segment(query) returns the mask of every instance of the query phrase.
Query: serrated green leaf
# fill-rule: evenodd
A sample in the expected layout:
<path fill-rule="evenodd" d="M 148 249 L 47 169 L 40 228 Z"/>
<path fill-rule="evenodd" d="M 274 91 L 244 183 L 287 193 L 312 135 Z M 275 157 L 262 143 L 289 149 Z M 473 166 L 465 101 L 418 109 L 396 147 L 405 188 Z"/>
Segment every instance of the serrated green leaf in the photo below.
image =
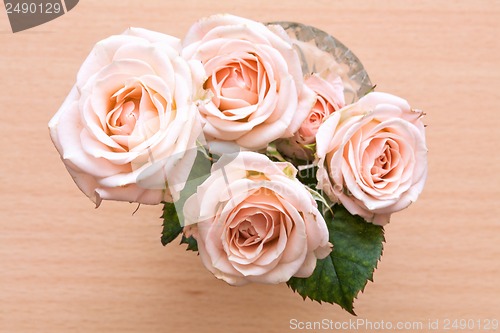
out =
<path fill-rule="evenodd" d="M 183 228 L 180 224 L 174 203 L 168 203 L 164 202 L 162 218 L 163 220 L 163 227 L 161 239 L 161 243 L 165 246 L 176 238 L 182 232 Z"/>
<path fill-rule="evenodd" d="M 186 250 L 188 250 L 198 252 L 198 247 L 196 239 L 195 240 L 192 236 L 188 237 L 185 237 L 183 234 L 180 244 L 187 244 L 187 246 Z"/>
<path fill-rule="evenodd" d="M 188 178 L 183 189 L 180 194 L 180 198 L 174 203 L 164 203 L 162 219 L 163 219 L 163 227 L 161 239 L 161 243 L 165 246 L 176 238 L 183 230 L 184 221 L 183 212 L 183 208 L 186 201 L 192 194 L 196 192 L 197 188 L 210 174 L 211 164 L 211 158 L 204 147 L 200 146 L 197 149 L 197 154 Z M 188 248 L 193 248 L 193 245 L 188 244 Z"/>
<path fill-rule="evenodd" d="M 290 288 L 300 294 L 304 299 L 308 298 L 320 302 L 336 303 L 351 314 L 355 315 L 353 303 L 359 292 L 364 290 L 368 280 L 373 281 L 373 273 L 382 254 L 383 249 L 384 235 L 383 227 L 368 223 L 361 217 L 351 215 L 343 206 L 337 205 L 332 208 L 334 215 L 334 219 L 328 210 L 325 214 L 325 218 L 328 228 L 330 241 L 333 245 L 333 250 L 327 258 L 318 261 L 313 274 L 307 278 L 291 278 L 287 283 Z"/>
<path fill-rule="evenodd" d="M 184 228 L 181 225 L 179 221 L 175 206 L 173 203 L 164 203 L 162 219 L 164 220 L 161 241 L 164 246 L 168 244 L 178 237 L 179 234 L 182 234 Z M 186 238 L 183 234 L 181 239 L 180 244 L 187 244 L 186 250 L 194 251 L 198 252 L 197 241 L 191 236 Z"/>

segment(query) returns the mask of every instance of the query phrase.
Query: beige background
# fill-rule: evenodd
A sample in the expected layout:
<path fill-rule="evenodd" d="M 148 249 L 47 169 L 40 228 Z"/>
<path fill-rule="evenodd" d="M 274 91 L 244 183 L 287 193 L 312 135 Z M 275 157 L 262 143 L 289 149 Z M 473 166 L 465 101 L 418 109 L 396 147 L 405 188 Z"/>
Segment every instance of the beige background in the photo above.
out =
<path fill-rule="evenodd" d="M 384 256 L 375 275 L 375 283 L 370 283 L 354 305 L 359 317 L 375 321 L 422 321 L 451 318 L 500 319 L 500 137 L 499 91 L 500 87 L 500 1 L 305 1 L 223 0 L 117 1 L 83 0 L 68 14 L 42 26 L 12 35 L 4 9 L 0 10 L 0 256 L 0 332 L 288 332 L 290 318 L 308 321 L 326 319 L 341 321 L 353 318 L 337 306 L 304 301 L 285 287 L 254 285 L 242 288 L 233 288 L 215 279 L 202 265 L 197 256 L 174 244 L 162 248 L 160 242 L 160 207 L 143 207 L 132 217 L 135 205 L 107 202 L 97 210 L 72 182 L 49 139 L 47 124 L 73 85 L 79 66 L 97 41 L 133 25 L 182 36 L 197 18 L 217 12 L 229 12 L 262 21 L 287 20 L 310 24 L 329 32 L 345 43 L 361 58 L 378 90 L 403 96 L 415 107 L 426 111 L 430 174 L 422 197 L 407 210 L 395 216 L 387 229 Z"/>

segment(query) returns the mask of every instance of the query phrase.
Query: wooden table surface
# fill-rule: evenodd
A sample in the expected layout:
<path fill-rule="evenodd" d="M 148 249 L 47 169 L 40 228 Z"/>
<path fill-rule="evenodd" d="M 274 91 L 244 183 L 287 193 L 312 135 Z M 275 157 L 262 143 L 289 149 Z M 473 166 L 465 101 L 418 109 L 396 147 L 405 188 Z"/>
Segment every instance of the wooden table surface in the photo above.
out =
<path fill-rule="evenodd" d="M 374 321 L 419 321 L 455 319 L 500 319 L 500 74 L 500 1 L 400 1 L 351 0 L 347 1 L 261 0 L 248 1 L 234 0 L 105 1 L 85 0 L 67 14 L 44 25 L 16 34 L 11 33 L 5 10 L 0 10 L 0 198 L 0 332 L 291 332 L 290 320 L 315 321 L 325 319 L 340 322 L 356 319 L 335 306 L 304 301 L 284 285 L 274 286 L 253 285 L 235 289 L 216 279 L 203 267 L 197 256 L 174 243 L 164 248 L 160 243 L 160 206 L 143 207 L 133 216 L 136 205 L 106 202 L 98 210 L 75 186 L 49 139 L 47 124 L 73 85 L 79 67 L 96 41 L 137 25 L 181 37 L 197 18 L 215 13 L 227 12 L 263 21 L 289 20 L 313 25 L 334 35 L 354 51 L 362 60 L 378 90 L 394 93 L 408 99 L 412 106 L 425 110 L 429 153 L 429 177 L 423 195 L 408 210 L 396 215 L 386 229 L 387 244 L 374 280 L 354 303 L 359 318 Z"/>

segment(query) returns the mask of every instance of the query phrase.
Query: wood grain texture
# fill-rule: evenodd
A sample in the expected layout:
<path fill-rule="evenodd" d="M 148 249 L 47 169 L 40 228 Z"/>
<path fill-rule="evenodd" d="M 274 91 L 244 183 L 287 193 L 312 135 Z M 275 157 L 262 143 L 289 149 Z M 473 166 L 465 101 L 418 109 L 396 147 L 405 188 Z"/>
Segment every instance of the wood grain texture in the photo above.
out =
<path fill-rule="evenodd" d="M 142 207 L 134 216 L 135 205 L 105 202 L 97 211 L 72 182 L 49 139 L 47 124 L 73 85 L 79 66 L 97 41 L 134 25 L 181 36 L 196 19 L 213 13 L 227 12 L 263 21 L 289 20 L 313 25 L 334 35 L 352 49 L 362 60 L 378 90 L 404 96 L 412 106 L 426 111 L 430 174 L 426 187 L 418 202 L 394 217 L 387 229 L 384 256 L 375 275 L 375 283 L 370 283 L 354 305 L 359 317 L 371 320 L 398 321 L 455 318 L 500 318 L 500 118 L 498 108 L 500 80 L 500 1 L 385 1 L 365 0 L 331 1 L 322 0 L 252 1 L 230 0 L 109 1 L 85 0 L 63 17 L 28 31 L 12 35 L 4 9 L 0 10 L 0 237 L 0 332 L 288 332 L 290 319 L 309 321 L 327 319 L 342 321 L 353 318 L 338 307 L 304 301 L 285 286 L 252 285 L 244 288 L 233 288 L 216 279 L 204 269 L 198 257 L 173 244 L 163 248 L 160 243 L 160 207 Z"/>

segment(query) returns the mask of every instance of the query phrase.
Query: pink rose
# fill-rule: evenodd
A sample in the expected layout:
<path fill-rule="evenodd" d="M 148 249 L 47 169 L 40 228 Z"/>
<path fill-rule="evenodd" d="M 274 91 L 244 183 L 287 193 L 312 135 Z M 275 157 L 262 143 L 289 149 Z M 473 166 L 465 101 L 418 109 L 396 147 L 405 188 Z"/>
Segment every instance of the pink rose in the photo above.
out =
<path fill-rule="evenodd" d="M 293 137 L 281 140 L 278 145 L 278 149 L 284 154 L 290 157 L 294 157 L 304 160 L 314 160 L 314 150 L 306 146 L 316 142 L 316 134 L 320 126 L 325 118 L 345 105 L 344 97 L 343 84 L 341 78 L 336 74 L 330 74 L 328 78 L 323 78 L 318 74 L 312 74 L 305 80 L 305 84 L 315 92 L 317 96 L 316 102 L 310 110 L 308 115 L 299 128 Z"/>
<path fill-rule="evenodd" d="M 225 155 L 213 166 L 211 175 L 186 202 L 184 210 L 187 225 L 198 223 L 186 229 L 197 239 L 200 256 L 204 264 L 216 277 L 234 285 L 240 285 L 250 282 L 274 284 L 287 281 L 293 276 L 300 277 L 307 277 L 311 275 L 315 267 L 317 259 L 326 257 L 331 251 L 326 224 L 313 198 L 303 184 L 295 178 L 296 170 L 290 163 L 274 163 L 264 155 L 252 152 L 243 152 L 235 156 Z"/>
<path fill-rule="evenodd" d="M 202 86 L 204 70 L 197 62 L 188 63 L 179 55 L 180 41 L 176 38 L 144 29 L 131 28 L 120 35 L 112 36 L 98 42 L 81 67 L 75 85 L 59 110 L 49 123 L 51 137 L 69 172 L 80 189 L 98 206 L 102 200 L 115 200 L 154 204 L 175 199 L 183 187 L 195 157 L 196 140 L 202 130 L 197 117 L 196 96 L 192 96 L 192 91 L 200 92 L 192 87 Z"/>
<path fill-rule="evenodd" d="M 315 142 L 315 136 L 324 119 L 335 111 L 340 109 L 345 105 L 343 91 L 343 86 L 342 81 L 338 75 L 330 81 L 324 79 L 317 74 L 313 74 L 306 79 L 305 84 L 313 90 L 317 94 L 317 98 L 316 102 L 310 111 L 308 116 L 301 125 L 298 131 L 298 141 L 303 144 L 310 144 Z"/>
<path fill-rule="evenodd" d="M 318 163 L 319 168 L 317 173 L 318 185 L 332 200 L 342 203 L 352 214 L 360 215 L 369 222 L 381 225 L 388 223 L 391 214 L 405 208 L 417 199 L 423 188 L 427 174 L 427 153 L 424 126 L 421 120 L 422 112 L 411 109 L 406 101 L 398 97 L 384 93 L 369 93 L 358 101 L 336 112 L 322 124 L 316 135 Z"/>
<path fill-rule="evenodd" d="M 238 146 L 251 150 L 263 149 L 272 141 L 279 138 L 292 136 L 298 129 L 314 101 L 314 95 L 310 89 L 304 88 L 300 61 L 285 32 L 280 26 L 267 27 L 260 23 L 233 15 L 215 15 L 201 20 L 192 26 L 184 40 L 183 56 L 187 59 L 196 59 L 203 63 L 208 77 L 204 87 L 213 93 L 212 101 L 199 107 L 204 120 L 203 129 L 206 137 L 213 147 L 219 147 L 223 150 L 228 147 L 238 150 Z"/>

